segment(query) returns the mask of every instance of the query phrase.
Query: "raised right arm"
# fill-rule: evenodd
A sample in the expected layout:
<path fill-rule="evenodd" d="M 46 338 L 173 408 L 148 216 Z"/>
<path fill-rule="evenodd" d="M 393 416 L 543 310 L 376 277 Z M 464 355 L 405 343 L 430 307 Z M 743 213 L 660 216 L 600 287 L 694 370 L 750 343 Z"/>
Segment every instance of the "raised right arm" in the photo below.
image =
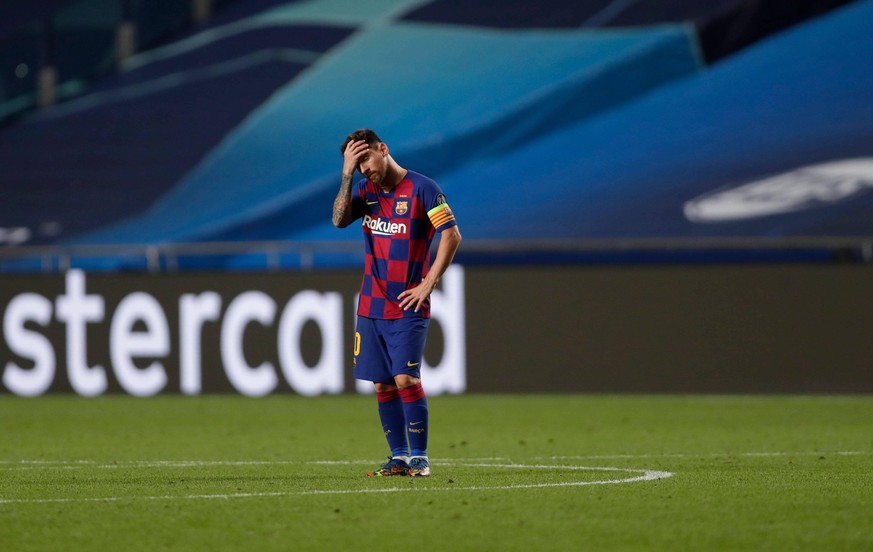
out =
<path fill-rule="evenodd" d="M 339 228 L 345 228 L 354 220 L 353 205 L 352 197 L 351 193 L 354 173 L 358 166 L 359 159 L 364 155 L 368 149 L 367 143 L 362 140 L 357 141 L 352 141 L 348 143 L 343 153 L 344 160 L 343 164 L 342 179 L 339 191 L 334 201 L 332 221 L 334 225 Z"/>
<path fill-rule="evenodd" d="M 343 173 L 339 192 L 334 201 L 332 221 L 335 227 L 344 228 L 348 226 L 353 221 L 351 191 L 353 179 L 353 175 Z"/>

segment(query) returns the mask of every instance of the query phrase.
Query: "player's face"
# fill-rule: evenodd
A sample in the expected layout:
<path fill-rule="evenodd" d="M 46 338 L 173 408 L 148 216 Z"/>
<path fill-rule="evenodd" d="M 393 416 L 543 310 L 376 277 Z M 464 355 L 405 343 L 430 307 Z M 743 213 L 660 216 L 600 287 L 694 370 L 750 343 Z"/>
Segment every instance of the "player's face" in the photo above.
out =
<path fill-rule="evenodd" d="M 387 154 L 382 151 L 381 143 L 378 149 L 368 149 L 366 153 L 359 159 L 359 169 L 361 173 L 375 184 L 379 185 L 385 178 L 388 164 L 387 159 Z"/>

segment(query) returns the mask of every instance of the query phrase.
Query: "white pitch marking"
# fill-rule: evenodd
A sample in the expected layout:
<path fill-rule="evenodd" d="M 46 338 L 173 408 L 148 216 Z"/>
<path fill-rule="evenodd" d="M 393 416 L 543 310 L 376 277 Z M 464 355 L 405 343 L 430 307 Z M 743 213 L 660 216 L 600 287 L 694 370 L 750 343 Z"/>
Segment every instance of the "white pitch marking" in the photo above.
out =
<path fill-rule="evenodd" d="M 164 467 L 245 466 L 272 465 L 286 465 L 304 463 L 314 465 L 352 465 L 371 464 L 372 460 L 332 460 L 310 461 L 278 460 L 245 460 L 241 461 L 223 460 L 140 460 L 105 463 L 89 460 L 0 460 L 0 471 L 52 468 L 65 469 L 74 469 L 88 467 L 107 469 L 132 466 L 145 468 Z M 585 460 L 611 460 L 615 459 L 630 460 L 658 458 L 720 458 L 728 456 L 749 457 L 773 457 L 819 455 L 850 456 L 866 456 L 873 455 L 873 451 L 792 451 L 790 452 L 743 452 L 703 453 L 699 454 L 689 453 L 619 454 L 558 456 L 543 456 L 533 457 L 534 460 L 566 461 Z M 440 465 L 465 465 L 470 462 L 511 462 L 507 457 L 473 457 L 461 459 L 440 459 Z"/>
<path fill-rule="evenodd" d="M 185 495 L 143 496 L 88 497 L 78 498 L 23 499 L 0 499 L 0 505 L 5 504 L 13 504 L 58 503 L 95 502 L 115 502 L 127 500 L 147 500 L 151 501 L 160 500 L 187 500 L 210 499 L 219 499 L 228 500 L 234 498 L 269 497 L 275 497 L 288 496 L 301 493 L 262 492 L 264 493 L 243 493 L 221 494 Z"/>
<path fill-rule="evenodd" d="M 672 472 L 641 469 L 610 467 L 593 467 L 566 465 L 516 464 L 467 463 L 449 460 L 441 464 L 469 467 L 479 467 L 513 469 L 558 469 L 563 470 L 620 472 L 642 474 L 633 477 L 588 481 L 490 486 L 463 486 L 443 488 L 390 488 L 300 491 L 292 492 L 267 492 L 215 494 L 144 496 L 131 496 L 25 499 L 0 499 L 0 505 L 11 504 L 68 503 L 83 502 L 115 502 L 127 500 L 202 500 L 298 496 L 385 493 L 402 492 L 508 490 L 514 489 L 551 488 L 628 483 L 664 479 L 674 476 Z M 230 465 L 289 464 L 293 461 L 262 462 L 250 462 L 195 461 L 180 463 L 171 461 L 143 462 L 134 461 L 127 464 L 138 467 L 170 466 L 175 467 L 199 466 L 211 464 Z M 311 463 L 344 464 L 364 464 L 369 462 L 335 461 L 320 461 Z M 119 467 L 119 464 L 100 464 L 85 462 L 89 467 Z M 50 463 L 63 468 L 74 467 L 58 461 Z M 82 462 L 75 462 L 74 465 L 81 467 Z"/>
<path fill-rule="evenodd" d="M 711 453 L 668 453 L 634 454 L 586 455 L 558 456 L 541 456 L 532 458 L 539 460 L 588 460 L 611 459 L 628 459 L 632 460 L 654 458 L 720 458 L 733 456 L 746 457 L 770 457 L 831 455 L 840 456 L 866 456 L 873 455 L 873 451 L 789 451 L 785 452 L 733 452 Z"/>
<path fill-rule="evenodd" d="M 0 470 L 25 469 L 43 469 L 47 468 L 64 469 L 90 468 L 109 469 L 114 469 L 126 467 L 153 468 L 176 467 L 180 468 L 193 467 L 220 466 L 247 466 L 300 464 L 300 461 L 268 461 L 232 461 L 218 460 L 192 461 L 188 460 L 174 461 L 120 461 L 109 463 L 100 463 L 93 461 L 64 461 L 0 461 Z"/>

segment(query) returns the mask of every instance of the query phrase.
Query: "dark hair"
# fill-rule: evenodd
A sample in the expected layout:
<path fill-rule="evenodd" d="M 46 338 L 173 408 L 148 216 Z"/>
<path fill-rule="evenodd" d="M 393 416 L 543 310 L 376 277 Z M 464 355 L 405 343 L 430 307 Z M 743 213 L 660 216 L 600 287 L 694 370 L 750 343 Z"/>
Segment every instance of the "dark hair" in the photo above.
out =
<path fill-rule="evenodd" d="M 341 154 L 344 154 L 346 147 L 350 142 L 355 141 L 364 140 L 368 145 L 372 149 L 376 148 L 382 141 L 372 129 L 359 129 L 349 134 L 341 146 L 340 149 Z"/>

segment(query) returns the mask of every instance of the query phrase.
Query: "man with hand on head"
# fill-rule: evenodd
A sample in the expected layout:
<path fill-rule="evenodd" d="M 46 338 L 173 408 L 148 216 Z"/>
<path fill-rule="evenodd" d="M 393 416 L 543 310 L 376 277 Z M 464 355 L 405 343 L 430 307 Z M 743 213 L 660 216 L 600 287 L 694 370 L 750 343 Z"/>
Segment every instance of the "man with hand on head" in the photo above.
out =
<path fill-rule="evenodd" d="M 415 477 L 425 477 L 431 474 L 427 453 L 428 431 L 428 403 L 421 384 L 420 369 L 430 317 L 430 295 L 452 260 L 461 242 L 461 236 L 454 216 L 439 186 L 428 177 L 401 167 L 391 156 L 387 145 L 370 129 L 361 129 L 351 133 L 342 144 L 343 166 L 342 182 L 333 206 L 333 225 L 342 229 L 361 217 L 366 257 L 357 318 L 354 348 L 354 378 L 374 382 L 378 403 L 378 412 L 391 453 L 389 461 L 368 476 L 408 475 Z M 429 265 L 430 247 L 436 232 L 442 233 L 434 262 Z M 352 178 L 357 170 L 365 177 L 355 183 Z"/>

